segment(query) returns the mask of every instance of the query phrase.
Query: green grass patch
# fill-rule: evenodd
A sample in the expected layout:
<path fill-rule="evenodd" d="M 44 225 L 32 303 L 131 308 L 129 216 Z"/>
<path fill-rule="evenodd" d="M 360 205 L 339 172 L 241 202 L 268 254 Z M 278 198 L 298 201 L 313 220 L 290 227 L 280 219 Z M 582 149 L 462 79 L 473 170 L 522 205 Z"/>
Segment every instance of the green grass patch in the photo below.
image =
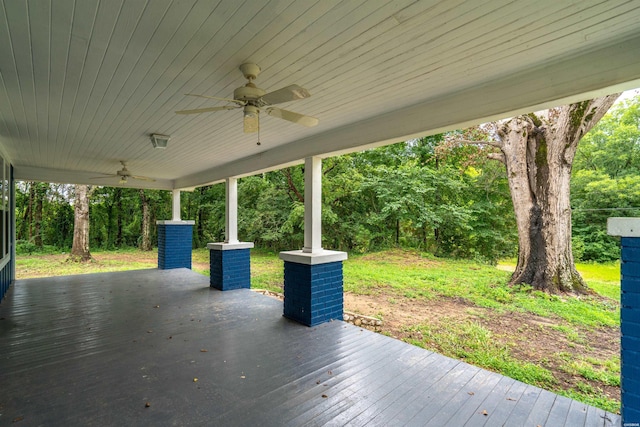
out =
<path fill-rule="evenodd" d="M 416 252 L 404 251 L 393 251 L 392 253 L 400 252 L 404 257 L 397 260 L 387 252 L 352 257 L 344 263 L 344 285 L 345 291 L 366 295 L 375 295 L 383 291 L 400 297 L 433 299 L 439 297 L 463 298 L 478 306 L 490 308 L 500 313 L 509 312 L 527 312 L 546 317 L 556 316 L 574 324 L 592 327 L 619 325 L 619 304 L 615 301 L 601 298 L 597 296 L 585 296 L 578 298 L 557 296 L 533 290 L 528 286 L 509 287 L 507 283 L 511 273 L 491 266 L 468 261 L 436 259 Z M 607 288 L 608 294 L 614 286 L 603 282 Z M 611 276 L 609 271 L 605 277 Z"/>
<path fill-rule="evenodd" d="M 466 321 L 462 323 L 444 320 L 438 327 L 426 324 L 407 328 L 407 332 L 414 336 L 422 337 L 408 340 L 413 344 L 428 349 L 436 351 L 447 356 L 463 360 L 474 365 L 491 370 L 521 381 L 548 389 L 554 387 L 556 382 L 551 371 L 537 365 L 515 359 L 510 353 L 510 347 L 493 338 L 491 331 L 476 322 Z"/>
<path fill-rule="evenodd" d="M 562 370 L 572 375 L 577 375 L 587 380 L 602 383 L 600 384 L 617 387 L 620 387 L 620 358 L 617 356 L 604 360 L 567 354 L 565 353 L 560 353 L 556 356 L 564 363 L 560 366 Z"/>
<path fill-rule="evenodd" d="M 281 293 L 283 292 L 284 274 L 284 265 L 283 261 L 279 259 L 278 254 L 273 252 L 262 250 L 257 250 L 253 249 L 251 253 L 251 288 L 264 289 Z"/>
<path fill-rule="evenodd" d="M 584 403 L 593 406 L 603 409 L 609 412 L 616 413 L 620 413 L 620 402 L 607 396 L 601 389 L 595 388 L 589 384 L 584 382 L 582 382 L 577 385 L 576 389 L 554 389 L 553 392 Z"/>
<path fill-rule="evenodd" d="M 37 254 L 17 256 L 16 261 L 16 275 L 18 279 L 84 274 L 92 273 L 121 271 L 153 268 L 157 268 L 157 251 L 145 252 L 133 249 L 117 251 L 92 251 L 93 260 L 87 263 L 67 262 L 68 254 L 45 255 Z"/>

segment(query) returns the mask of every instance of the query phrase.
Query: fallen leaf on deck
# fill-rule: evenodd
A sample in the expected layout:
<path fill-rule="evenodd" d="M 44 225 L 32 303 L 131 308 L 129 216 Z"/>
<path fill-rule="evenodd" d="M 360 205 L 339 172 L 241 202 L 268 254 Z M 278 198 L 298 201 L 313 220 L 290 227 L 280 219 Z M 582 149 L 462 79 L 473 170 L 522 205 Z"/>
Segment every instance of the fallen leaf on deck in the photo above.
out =
<path fill-rule="evenodd" d="M 209 351 L 205 349 L 201 349 L 200 352 L 207 352 Z"/>
<path fill-rule="evenodd" d="M 487 416 L 488 414 L 489 413 L 485 410 L 484 410 L 480 413 L 483 413 L 481 414 Z"/>
<path fill-rule="evenodd" d="M 159 305 L 155 305 L 154 308 L 159 308 L 160 306 Z"/>
<path fill-rule="evenodd" d="M 23 416 L 19 416 L 19 417 L 13 419 L 12 422 L 13 423 L 15 423 L 23 420 L 24 418 Z"/>
<path fill-rule="evenodd" d="M 147 408 L 151 406 L 150 402 L 146 402 L 145 405 L 146 409 Z"/>
<path fill-rule="evenodd" d="M 476 393 L 472 392 L 468 392 L 469 393 L 467 394 L 472 396 Z"/>
<path fill-rule="evenodd" d="M 507 396 L 507 400 L 512 401 L 516 401 L 517 399 L 512 398 L 508 397 Z"/>
<path fill-rule="evenodd" d="M 240 377 L 241 379 L 245 379 L 247 377 L 245 375 L 241 375 Z"/>
<path fill-rule="evenodd" d="M 153 331 L 152 330 L 148 330 L 147 333 L 152 333 Z"/>
<path fill-rule="evenodd" d="M 324 395 L 323 393 L 322 398 L 328 398 L 328 397 L 325 393 Z"/>
<path fill-rule="evenodd" d="M 194 378 L 193 381 L 193 382 L 197 382 L 198 380 L 198 378 Z"/>

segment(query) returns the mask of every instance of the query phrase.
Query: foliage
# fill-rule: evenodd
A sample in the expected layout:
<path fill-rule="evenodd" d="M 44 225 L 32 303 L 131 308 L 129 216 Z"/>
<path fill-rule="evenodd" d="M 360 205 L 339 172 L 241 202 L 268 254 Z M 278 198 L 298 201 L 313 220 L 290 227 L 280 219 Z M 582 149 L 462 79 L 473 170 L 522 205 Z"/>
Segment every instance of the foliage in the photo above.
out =
<path fill-rule="evenodd" d="M 364 253 L 393 247 L 414 248 L 440 256 L 472 259 L 491 263 L 516 254 L 517 238 L 514 215 L 504 166 L 486 159 L 492 147 L 448 144 L 444 135 L 434 135 L 366 151 L 329 158 L 323 161 L 323 247 L 354 253 Z M 640 99 L 636 98 L 614 108 L 580 143 L 573 170 L 572 191 L 574 253 L 577 260 L 606 261 L 619 259 L 618 240 L 606 234 L 606 219 L 610 216 L 637 216 L 640 211 L 640 144 Z M 239 202 L 239 237 L 269 251 L 297 249 L 303 246 L 304 166 L 300 165 L 240 179 L 238 184 Z M 69 186 L 56 184 L 18 183 L 16 194 L 17 239 L 34 245 L 40 250 L 44 245 L 64 250 L 70 249 L 73 229 L 73 209 Z M 140 244 L 142 223 L 141 202 L 138 190 L 116 187 L 94 188 L 90 201 L 91 247 L 95 249 L 133 248 Z M 225 215 L 225 184 L 217 184 L 182 193 L 182 218 L 195 221 L 193 243 L 196 249 L 224 239 Z M 166 191 L 143 190 L 150 203 L 152 244 L 157 245 L 156 220 L 171 218 L 171 194 Z M 485 126 L 452 133 L 452 138 L 488 139 L 492 131 Z M 35 251 L 22 243 L 20 250 Z M 36 216 L 40 202 L 42 215 Z"/>
<path fill-rule="evenodd" d="M 573 217 L 573 239 L 577 250 L 578 260 L 602 262 L 617 260 L 620 254 L 618 239 L 607 235 L 606 230 L 607 218 L 613 216 L 639 216 L 640 209 L 640 96 L 636 96 L 613 107 L 609 112 L 583 139 L 576 154 L 571 186 Z"/>

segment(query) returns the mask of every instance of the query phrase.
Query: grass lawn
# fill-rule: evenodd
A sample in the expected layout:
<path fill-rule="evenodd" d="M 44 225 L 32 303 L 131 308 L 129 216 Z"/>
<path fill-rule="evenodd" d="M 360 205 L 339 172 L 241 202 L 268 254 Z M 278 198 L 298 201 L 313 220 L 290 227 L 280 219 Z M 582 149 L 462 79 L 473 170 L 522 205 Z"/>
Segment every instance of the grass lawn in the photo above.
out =
<path fill-rule="evenodd" d="M 613 412 L 619 412 L 620 361 L 619 356 L 619 265 L 578 264 L 577 268 L 596 294 L 578 297 L 549 295 L 524 286 L 510 287 L 506 285 L 514 263 L 505 262 L 496 267 L 465 261 L 441 259 L 413 251 L 391 250 L 351 257 L 344 264 L 345 308 L 384 320 L 382 333 L 559 393 Z M 94 252 L 95 261 L 84 265 L 66 262 L 65 254 L 18 256 L 16 270 L 19 278 L 150 268 L 157 267 L 157 252 L 132 251 Z M 282 292 L 283 266 L 276 253 L 252 250 L 252 287 Z M 209 252 L 205 248 L 193 251 L 193 269 L 203 274 L 209 274 Z"/>

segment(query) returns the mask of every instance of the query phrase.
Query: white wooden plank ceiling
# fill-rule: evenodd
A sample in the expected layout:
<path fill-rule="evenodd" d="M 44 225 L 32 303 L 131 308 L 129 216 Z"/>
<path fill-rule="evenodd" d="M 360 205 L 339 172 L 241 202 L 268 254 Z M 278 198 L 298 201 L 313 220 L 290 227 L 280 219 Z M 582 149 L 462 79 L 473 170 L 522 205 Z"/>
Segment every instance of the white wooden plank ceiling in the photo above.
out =
<path fill-rule="evenodd" d="M 28 1 L 0 0 L 0 151 L 13 162 L 18 179 L 107 184 L 114 182 L 87 179 L 92 176 L 115 173 L 125 159 L 132 173 L 156 178 L 156 182 L 129 181 L 130 185 L 167 189 L 192 187 L 295 163 L 310 155 L 326 156 L 388 143 L 591 96 L 640 86 L 640 2 L 617 0 L 492 0 L 484 1 L 438 0 L 413 1 L 331 0 L 146 0 L 84 0 Z M 282 107 L 319 118 L 319 126 L 308 128 L 262 114 L 259 147 L 256 134 L 242 133 L 242 110 L 178 116 L 173 111 L 223 105 L 217 101 L 183 95 L 191 92 L 226 98 L 246 82 L 237 67 L 245 62 L 256 62 L 263 69 L 255 83 L 268 91 L 296 83 L 310 90 L 312 97 L 286 104 Z M 169 134 L 172 138 L 166 150 L 153 150 L 148 135 L 152 133 Z"/>

